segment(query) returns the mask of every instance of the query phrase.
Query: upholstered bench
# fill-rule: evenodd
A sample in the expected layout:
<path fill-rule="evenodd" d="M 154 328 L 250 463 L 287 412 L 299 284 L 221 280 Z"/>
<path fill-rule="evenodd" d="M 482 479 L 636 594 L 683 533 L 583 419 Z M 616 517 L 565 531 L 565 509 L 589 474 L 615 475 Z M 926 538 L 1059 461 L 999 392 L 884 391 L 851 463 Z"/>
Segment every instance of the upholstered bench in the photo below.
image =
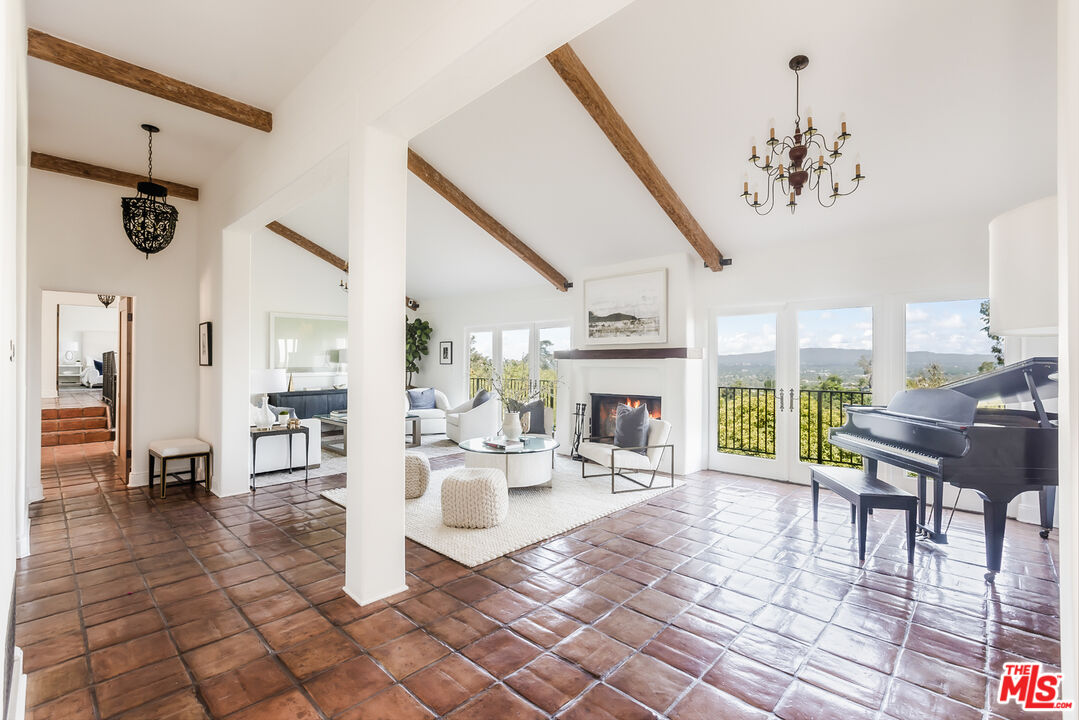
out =
<path fill-rule="evenodd" d="M 465 528 L 486 528 L 501 524 L 508 514 L 508 487 L 504 471 L 494 468 L 459 468 L 450 473 L 442 482 L 441 495 L 443 522 L 445 526 Z"/>
<path fill-rule="evenodd" d="M 149 487 L 152 494 L 155 475 L 155 460 L 160 460 L 161 499 L 166 497 L 167 467 L 167 461 L 189 460 L 189 481 L 193 486 L 197 481 L 197 461 L 202 458 L 205 467 L 204 480 L 207 490 L 211 489 L 212 469 L 212 445 L 198 438 L 175 438 L 155 441 L 149 444 Z M 181 473 L 171 473 L 172 477 L 182 481 Z"/>
<path fill-rule="evenodd" d="M 412 452 L 405 452 L 405 499 L 412 499 L 420 497 L 425 493 L 428 486 L 431 472 L 429 462 L 426 456 L 420 453 Z"/>

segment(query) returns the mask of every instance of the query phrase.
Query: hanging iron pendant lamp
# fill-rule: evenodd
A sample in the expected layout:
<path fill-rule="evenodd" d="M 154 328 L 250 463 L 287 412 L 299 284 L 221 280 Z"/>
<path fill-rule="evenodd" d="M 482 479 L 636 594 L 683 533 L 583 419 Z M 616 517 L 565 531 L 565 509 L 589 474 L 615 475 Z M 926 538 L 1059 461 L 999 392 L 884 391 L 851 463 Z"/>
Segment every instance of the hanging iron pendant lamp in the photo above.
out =
<path fill-rule="evenodd" d="M 98 294 L 97 297 L 102 304 L 107 308 L 115 301 L 115 295 L 103 294 Z"/>
<path fill-rule="evenodd" d="M 137 196 L 122 198 L 123 223 L 126 234 L 133 245 L 147 257 L 168 247 L 174 236 L 179 210 L 166 202 L 167 188 L 152 181 L 152 136 L 160 129 L 150 124 L 140 125 L 148 134 L 148 180 L 137 184 Z"/>

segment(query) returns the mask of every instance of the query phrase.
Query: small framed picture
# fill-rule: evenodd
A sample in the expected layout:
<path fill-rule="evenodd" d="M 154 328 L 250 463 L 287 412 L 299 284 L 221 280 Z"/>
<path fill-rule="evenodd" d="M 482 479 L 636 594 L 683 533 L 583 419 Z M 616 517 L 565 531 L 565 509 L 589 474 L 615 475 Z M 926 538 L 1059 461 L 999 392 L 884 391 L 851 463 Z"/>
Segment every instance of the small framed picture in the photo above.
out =
<path fill-rule="evenodd" d="M 208 321 L 199 324 L 199 366 L 212 366 L 212 323 Z"/>
<path fill-rule="evenodd" d="M 441 341 L 439 345 L 440 349 L 439 361 L 441 365 L 453 365 L 453 345 L 452 341 Z"/>

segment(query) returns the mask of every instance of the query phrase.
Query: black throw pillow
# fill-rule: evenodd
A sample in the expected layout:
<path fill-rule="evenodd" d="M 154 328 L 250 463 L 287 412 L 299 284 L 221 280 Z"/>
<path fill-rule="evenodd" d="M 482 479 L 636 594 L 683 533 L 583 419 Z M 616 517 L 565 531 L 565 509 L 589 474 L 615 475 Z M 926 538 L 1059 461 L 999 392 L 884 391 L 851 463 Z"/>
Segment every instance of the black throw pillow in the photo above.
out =
<path fill-rule="evenodd" d="M 476 408 L 488 401 L 490 398 L 490 393 L 485 389 L 481 389 L 476 395 L 473 400 L 472 404 L 472 408 Z"/>
<path fill-rule="evenodd" d="M 618 405 L 616 410 L 614 444 L 621 448 L 639 448 L 647 444 L 650 418 L 646 404 L 642 403 L 637 408 L 631 408 L 627 405 L 622 404 Z M 632 451 L 641 454 L 647 454 L 645 449 L 637 449 Z"/>
<path fill-rule="evenodd" d="M 547 431 L 544 426 L 544 405 L 542 400 L 536 399 L 522 406 L 520 413 L 522 420 L 526 414 L 530 416 L 528 433 L 533 434 L 546 435 Z"/>

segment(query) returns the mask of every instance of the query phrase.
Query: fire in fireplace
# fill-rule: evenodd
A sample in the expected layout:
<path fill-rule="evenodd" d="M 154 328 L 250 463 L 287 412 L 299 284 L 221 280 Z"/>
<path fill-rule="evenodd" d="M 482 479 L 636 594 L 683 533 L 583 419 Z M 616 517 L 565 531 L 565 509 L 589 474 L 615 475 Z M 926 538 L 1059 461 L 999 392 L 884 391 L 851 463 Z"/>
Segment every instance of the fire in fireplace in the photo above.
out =
<path fill-rule="evenodd" d="M 660 420 L 662 401 L 660 397 L 652 396 L 621 394 L 601 394 L 591 393 L 591 436 L 595 437 L 610 438 L 614 437 L 616 410 L 619 405 L 628 405 L 635 408 L 643 404 L 647 406 L 650 417 Z"/>

